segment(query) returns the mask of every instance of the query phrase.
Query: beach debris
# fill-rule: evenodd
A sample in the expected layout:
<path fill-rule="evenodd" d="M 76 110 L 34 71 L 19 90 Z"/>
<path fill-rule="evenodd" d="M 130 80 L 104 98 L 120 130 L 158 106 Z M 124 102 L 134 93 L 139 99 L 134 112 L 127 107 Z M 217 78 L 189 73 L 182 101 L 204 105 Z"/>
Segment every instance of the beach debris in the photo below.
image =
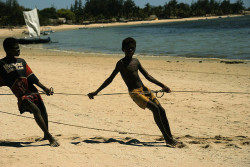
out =
<path fill-rule="evenodd" d="M 231 64 L 246 64 L 246 62 L 242 61 L 220 61 L 220 63 Z"/>
<path fill-rule="evenodd" d="M 205 149 L 210 148 L 212 147 L 208 144 L 200 147 L 203 148 L 207 148 Z"/>
<path fill-rule="evenodd" d="M 228 144 L 227 143 L 226 148 L 234 148 L 243 149 L 235 144 Z"/>
<path fill-rule="evenodd" d="M 243 142 L 242 145 L 250 145 L 250 141 L 245 141 L 247 142 Z"/>

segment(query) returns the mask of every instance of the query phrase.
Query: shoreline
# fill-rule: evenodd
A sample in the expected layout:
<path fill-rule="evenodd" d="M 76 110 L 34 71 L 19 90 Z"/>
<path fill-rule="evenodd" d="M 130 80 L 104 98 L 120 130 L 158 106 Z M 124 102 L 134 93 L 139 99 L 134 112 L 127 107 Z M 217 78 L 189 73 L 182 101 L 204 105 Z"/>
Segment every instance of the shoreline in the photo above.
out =
<path fill-rule="evenodd" d="M 184 60 L 197 61 L 218 61 L 216 62 L 223 61 L 229 61 L 231 62 L 236 61 L 234 62 L 250 63 L 250 60 L 246 59 L 235 59 L 217 58 L 210 58 L 202 57 L 204 58 L 198 57 L 192 57 L 174 56 L 162 56 L 152 55 L 148 55 L 136 54 L 135 52 L 134 56 L 140 58 L 149 59 L 168 60 L 176 60 L 176 61 L 180 60 L 180 61 L 184 59 Z M 49 52 L 62 53 L 71 54 L 75 54 L 79 56 L 85 56 L 90 57 L 88 56 L 97 57 L 122 57 L 125 55 L 121 52 L 122 53 L 109 53 L 91 52 L 82 52 L 74 51 L 60 50 L 44 48 L 36 48 L 30 47 L 26 45 L 21 45 L 22 47 L 23 48 L 35 50 L 42 50 L 42 52 Z M 2 43 L 3 42 L 0 38 L 0 42 Z"/>
<path fill-rule="evenodd" d="M 226 15 L 224 16 L 219 16 L 199 17 L 186 18 L 176 19 L 165 19 L 161 20 L 143 21 L 138 21 L 123 23 L 118 22 L 114 23 L 103 23 L 84 25 L 65 25 L 67 24 L 56 26 L 41 26 L 41 30 L 45 27 L 50 27 L 52 30 L 57 31 L 63 31 L 76 29 L 83 28 L 90 28 L 107 27 L 126 26 L 136 25 L 145 24 L 156 24 L 174 22 L 193 21 L 200 20 L 224 18 L 233 17 L 241 17 L 245 15 Z M 24 31 L 28 31 L 26 26 L 21 27 L 23 28 L 13 28 L 13 31 L 10 31 L 8 28 L 4 29 L 0 29 L 0 38 L 11 37 L 24 37 L 25 35 L 21 33 Z"/>

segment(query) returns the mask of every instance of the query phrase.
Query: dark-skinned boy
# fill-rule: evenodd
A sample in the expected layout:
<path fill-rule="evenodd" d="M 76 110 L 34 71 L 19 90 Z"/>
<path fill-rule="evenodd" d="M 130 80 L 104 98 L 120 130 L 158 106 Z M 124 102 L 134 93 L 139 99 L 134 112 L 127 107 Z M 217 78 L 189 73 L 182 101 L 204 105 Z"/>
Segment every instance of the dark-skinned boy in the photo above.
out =
<path fill-rule="evenodd" d="M 155 121 L 158 127 L 162 133 L 166 143 L 169 145 L 174 146 L 178 143 L 173 139 L 166 114 L 164 109 L 156 98 L 152 93 L 145 94 L 145 92 L 150 92 L 150 90 L 144 85 L 139 76 L 138 71 L 140 71 L 146 79 L 155 84 L 161 87 L 164 92 L 170 93 L 172 91 L 168 87 L 151 76 L 142 66 L 138 59 L 133 58 L 136 48 L 136 42 L 133 38 L 129 37 L 124 39 L 122 45 L 122 50 L 125 54 L 125 57 L 121 59 L 117 62 L 116 66 L 112 73 L 97 90 L 93 92 L 88 94 L 89 98 L 93 99 L 99 92 L 110 84 L 118 73 L 120 73 L 125 83 L 128 88 L 129 93 L 134 102 L 140 107 L 144 109 L 147 108 L 152 111 Z"/>
<path fill-rule="evenodd" d="M 53 92 L 42 84 L 34 74 L 24 59 L 19 58 L 20 52 L 19 44 L 17 39 L 13 38 L 6 38 L 3 43 L 3 46 L 6 53 L 6 56 L 0 60 L 0 86 L 8 86 L 11 90 L 18 100 L 18 107 L 21 114 L 25 112 L 29 112 L 33 114 L 36 122 L 41 129 L 44 133 L 44 139 L 49 140 L 50 146 L 55 147 L 59 146 L 59 144 L 49 132 L 48 127 L 48 117 L 46 109 L 41 97 L 36 88 L 34 84 L 41 88 L 48 96 L 53 94 Z"/>

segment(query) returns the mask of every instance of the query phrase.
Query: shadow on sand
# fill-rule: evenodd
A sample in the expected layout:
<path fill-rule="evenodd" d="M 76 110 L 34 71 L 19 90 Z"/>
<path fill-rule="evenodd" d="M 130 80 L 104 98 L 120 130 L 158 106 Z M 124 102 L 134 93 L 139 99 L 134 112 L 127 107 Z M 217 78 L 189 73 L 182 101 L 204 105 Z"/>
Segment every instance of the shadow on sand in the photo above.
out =
<path fill-rule="evenodd" d="M 124 145 L 134 146 L 143 147 L 171 147 L 167 145 L 166 146 L 165 142 L 142 142 L 136 139 L 129 138 L 121 139 L 110 138 L 98 137 L 93 137 L 95 138 L 86 139 L 88 140 L 83 140 L 82 142 L 92 144 L 110 143 L 118 143 Z M 81 142 L 70 142 L 73 144 L 77 145 L 81 143 Z"/>
<path fill-rule="evenodd" d="M 50 144 L 47 144 L 33 145 L 31 144 L 35 142 L 19 142 L 5 141 L 0 141 L 0 147 L 18 147 L 16 148 L 25 147 L 36 147 L 43 146 L 47 146 Z"/>

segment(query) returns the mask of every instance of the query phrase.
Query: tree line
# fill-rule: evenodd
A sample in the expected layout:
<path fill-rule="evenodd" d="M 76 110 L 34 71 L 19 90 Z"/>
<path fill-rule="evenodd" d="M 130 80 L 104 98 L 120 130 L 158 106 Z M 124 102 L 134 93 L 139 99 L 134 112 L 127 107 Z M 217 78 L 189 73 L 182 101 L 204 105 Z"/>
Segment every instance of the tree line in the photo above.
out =
<path fill-rule="evenodd" d="M 166 0 L 165 5 L 161 6 L 153 6 L 148 3 L 142 8 L 136 5 L 133 0 L 85 0 L 85 3 L 83 4 L 82 0 L 75 0 L 74 4 L 71 4 L 70 9 L 57 9 L 52 6 L 49 8 L 45 8 L 41 10 L 38 10 L 39 19 L 41 25 L 48 25 L 52 22 L 48 19 L 56 19 L 62 17 L 68 20 L 72 20 L 72 23 L 76 24 L 80 24 L 88 22 L 101 22 L 126 21 L 135 21 L 144 20 L 148 19 L 150 15 L 156 15 L 160 19 L 183 18 L 199 16 L 203 16 L 237 14 L 241 14 L 245 8 L 242 0 L 238 0 L 234 3 L 230 3 L 230 0 L 216 1 L 218 0 L 198 0 L 190 5 L 185 3 L 180 3 L 176 0 Z M 25 24 L 22 11 L 32 10 L 19 5 L 17 0 L 7 0 L 4 2 L 0 0 L 0 26 L 6 26 L 10 25 L 12 26 L 23 25 Z"/>

